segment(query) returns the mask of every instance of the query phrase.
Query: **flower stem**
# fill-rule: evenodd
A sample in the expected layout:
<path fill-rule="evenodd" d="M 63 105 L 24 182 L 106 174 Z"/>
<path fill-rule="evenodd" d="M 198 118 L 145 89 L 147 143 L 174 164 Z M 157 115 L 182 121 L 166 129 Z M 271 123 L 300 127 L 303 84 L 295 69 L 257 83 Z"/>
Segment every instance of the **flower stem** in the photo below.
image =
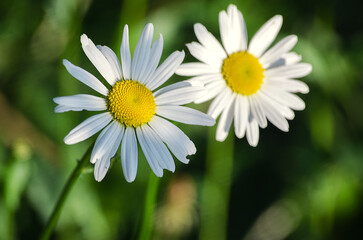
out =
<path fill-rule="evenodd" d="M 92 144 L 85 153 L 79 161 L 72 173 L 68 179 L 66 184 L 63 189 L 61 193 L 49 219 L 43 231 L 40 240 L 48 240 L 55 227 L 59 218 L 63 208 L 66 200 L 69 194 L 75 183 L 79 177 L 82 173 L 86 165 L 89 161 L 89 156 L 91 152 L 93 145 L 94 144 Z"/>
<path fill-rule="evenodd" d="M 153 174 L 151 171 L 149 179 L 146 196 L 144 204 L 144 213 L 143 220 L 139 237 L 139 240 L 145 240 L 150 239 L 153 227 L 154 213 L 156 203 L 158 187 L 159 185 L 160 179 Z"/>
<path fill-rule="evenodd" d="M 220 240 L 227 239 L 227 233 L 228 209 L 232 179 L 234 152 L 234 138 L 233 133 L 230 133 L 227 139 L 223 142 L 217 142 L 215 139 L 215 128 L 209 128 L 207 148 L 206 171 L 201 193 L 201 223 L 199 235 L 200 240 L 218 239 Z"/>

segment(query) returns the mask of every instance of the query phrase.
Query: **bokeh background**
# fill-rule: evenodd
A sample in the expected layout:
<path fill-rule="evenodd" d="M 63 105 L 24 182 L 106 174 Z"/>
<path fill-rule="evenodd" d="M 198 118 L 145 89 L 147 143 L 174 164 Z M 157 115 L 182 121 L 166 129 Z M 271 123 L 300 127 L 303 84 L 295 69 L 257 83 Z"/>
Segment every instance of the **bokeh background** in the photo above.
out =
<path fill-rule="evenodd" d="M 260 142 L 256 148 L 250 147 L 245 139 L 238 140 L 231 133 L 225 143 L 214 142 L 215 128 L 179 125 L 195 143 L 198 150 L 187 166 L 177 161 L 176 173 L 165 172 L 159 184 L 152 235 L 152 239 L 253 239 L 257 240 L 300 239 L 363 239 L 363 110 L 363 47 L 363 19 L 360 15 L 358 1 L 348 0 L 313 1 L 263 0 L 224 1 L 208 0 L 200 1 L 136 0 L 131 1 L 69 0 L 1 0 L 0 5 L 0 239 L 37 239 L 68 176 L 95 137 L 79 144 L 66 147 L 62 138 L 75 126 L 91 114 L 84 112 L 54 113 L 53 97 L 81 93 L 93 93 L 88 88 L 68 74 L 61 62 L 65 58 L 100 77 L 81 49 L 80 36 L 84 32 L 97 44 L 110 46 L 118 55 L 124 23 L 129 25 L 131 49 L 135 47 L 145 23 L 152 22 L 155 28 L 155 40 L 159 32 L 164 36 L 163 60 L 174 50 L 186 50 L 186 61 L 194 61 L 184 44 L 196 40 L 193 31 L 193 23 L 203 23 L 219 40 L 218 13 L 232 2 L 243 12 L 250 38 L 263 23 L 276 14 L 284 15 L 284 23 L 278 39 L 294 33 L 300 38 L 294 50 L 303 56 L 303 61 L 313 64 L 313 72 L 302 80 L 310 86 L 310 93 L 302 96 L 307 107 L 290 122 L 290 132 L 284 133 L 271 125 L 260 132 Z M 105 179 L 100 184 L 94 180 L 91 168 L 82 175 L 71 192 L 52 239 L 138 239 L 143 216 L 146 190 L 151 170 L 140 153 L 137 179 L 131 185 L 124 180 L 118 153 Z M 192 106 L 206 112 L 208 103 Z M 175 75 L 168 83 L 184 79 Z"/>

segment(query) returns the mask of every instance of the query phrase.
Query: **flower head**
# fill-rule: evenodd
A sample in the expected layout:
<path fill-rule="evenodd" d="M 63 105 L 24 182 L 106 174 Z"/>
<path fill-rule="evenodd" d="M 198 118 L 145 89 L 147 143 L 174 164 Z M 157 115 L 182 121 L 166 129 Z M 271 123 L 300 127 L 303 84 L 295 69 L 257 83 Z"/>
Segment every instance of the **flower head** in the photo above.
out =
<path fill-rule="evenodd" d="M 282 16 L 277 15 L 265 23 L 252 38 L 248 45 L 247 32 L 242 13 L 233 5 L 229 5 L 227 11 L 221 11 L 219 15 L 219 23 L 222 46 L 216 39 L 204 26 L 198 23 L 194 25 L 194 31 L 199 42 L 193 42 L 187 45 L 191 54 L 201 62 L 182 64 L 176 73 L 185 76 L 193 76 L 190 81 L 204 83 L 209 93 L 196 100 L 195 103 L 201 103 L 214 98 L 207 113 L 215 119 L 221 114 L 217 128 L 216 139 L 224 142 L 234 119 L 234 129 L 237 137 L 242 138 L 246 135 L 248 141 L 251 146 L 257 146 L 259 138 L 259 127 L 263 128 L 267 127 L 267 120 L 283 131 L 288 132 L 289 126 L 286 119 L 294 119 L 294 110 L 302 110 L 306 107 L 304 103 L 294 92 L 308 93 L 310 88 L 304 83 L 294 79 L 305 76 L 311 72 L 311 65 L 306 63 L 300 63 L 301 57 L 291 50 L 297 42 L 297 37 L 293 35 L 287 36 L 270 48 L 271 44 L 275 39 L 282 25 Z"/>
<path fill-rule="evenodd" d="M 202 84 L 188 81 L 179 82 L 156 90 L 171 77 L 184 59 L 184 52 L 175 51 L 158 67 L 163 47 L 163 39 L 161 33 L 158 40 L 152 43 L 153 33 L 153 24 L 146 24 L 137 45 L 132 59 L 129 47 L 128 26 L 125 26 L 120 50 L 121 64 L 116 55 L 111 49 L 105 46 L 95 46 L 91 40 L 85 35 L 81 36 L 82 47 L 86 55 L 111 87 L 107 87 L 93 75 L 64 59 L 63 63 L 70 74 L 83 83 L 98 92 L 101 96 L 82 94 L 54 98 L 54 102 L 58 104 L 54 112 L 79 111 L 104 111 L 87 119 L 70 131 L 64 139 L 66 144 L 74 144 L 82 141 L 102 130 L 95 143 L 90 160 L 95 165 L 94 174 L 96 180 L 101 181 L 107 172 L 110 165 L 110 160 L 121 147 L 121 161 L 125 178 L 129 182 L 134 181 L 137 172 L 138 160 L 138 142 L 153 172 L 160 178 L 163 174 L 163 169 L 174 171 L 175 165 L 171 152 L 183 163 L 188 163 L 187 155 L 195 154 L 196 149 L 192 141 L 177 127 L 164 118 L 188 124 L 209 126 L 215 123 L 214 119 L 203 113 L 181 105 L 189 103 L 205 94 L 205 89 Z"/>

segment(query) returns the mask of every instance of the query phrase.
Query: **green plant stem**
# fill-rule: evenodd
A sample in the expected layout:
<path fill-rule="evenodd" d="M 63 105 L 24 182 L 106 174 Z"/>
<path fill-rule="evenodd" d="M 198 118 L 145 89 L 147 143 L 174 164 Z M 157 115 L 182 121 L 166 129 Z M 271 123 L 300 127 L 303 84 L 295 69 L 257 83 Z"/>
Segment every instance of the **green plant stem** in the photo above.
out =
<path fill-rule="evenodd" d="M 93 143 L 88 149 L 76 166 L 72 173 L 68 179 L 61 193 L 49 219 L 43 231 L 40 240 L 48 240 L 55 227 L 57 223 L 65 203 L 68 196 L 71 190 L 78 179 L 79 177 L 82 173 L 86 165 L 89 161 L 89 156 L 91 152 L 93 145 Z"/>
<path fill-rule="evenodd" d="M 234 136 L 232 130 L 225 142 L 217 142 L 215 139 L 215 127 L 210 129 L 209 127 L 207 149 L 206 172 L 201 191 L 201 223 L 199 235 L 199 240 L 205 240 L 216 239 L 220 240 L 227 239 L 228 208 L 230 196 L 230 191 L 232 179 L 234 154 Z"/>
<path fill-rule="evenodd" d="M 160 180 L 159 178 L 155 176 L 153 172 L 151 172 L 150 175 L 147 189 L 145 201 L 144 206 L 144 211 L 143 220 L 139 237 L 139 240 L 146 240 L 150 239 L 153 227 L 154 213 L 156 203 L 158 188 Z"/>

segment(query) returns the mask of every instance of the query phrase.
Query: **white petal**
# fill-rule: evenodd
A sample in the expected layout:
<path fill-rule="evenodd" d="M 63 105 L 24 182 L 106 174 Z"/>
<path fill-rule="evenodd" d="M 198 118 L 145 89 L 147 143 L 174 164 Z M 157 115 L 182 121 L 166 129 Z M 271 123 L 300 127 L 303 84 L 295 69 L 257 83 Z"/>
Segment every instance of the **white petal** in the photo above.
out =
<path fill-rule="evenodd" d="M 215 37 L 209 32 L 207 30 L 202 24 L 198 23 L 196 24 L 194 24 L 194 31 L 196 35 L 196 36 L 201 44 L 206 47 L 209 51 L 213 51 L 220 59 L 224 59 L 227 57 L 226 53 L 221 45 Z"/>
<path fill-rule="evenodd" d="M 184 163 L 188 163 L 190 161 L 185 157 L 188 155 L 195 154 L 196 149 L 192 141 L 177 127 L 173 124 L 166 120 L 155 115 L 149 123 L 153 130 L 158 134 L 162 141 L 166 143 L 171 152 L 175 155 L 177 159 Z"/>
<path fill-rule="evenodd" d="M 77 94 L 79 95 L 66 96 L 53 98 L 53 101 L 59 105 L 55 108 L 55 112 L 60 113 L 58 112 L 75 111 L 80 111 L 84 110 L 91 111 L 99 111 L 106 110 L 107 108 L 105 99 L 103 98 L 85 94 Z"/>
<path fill-rule="evenodd" d="M 64 58 L 63 63 L 69 73 L 75 78 L 91 88 L 105 96 L 107 96 L 108 92 L 108 89 L 94 76 L 88 72 L 81 68 L 74 65 L 70 62 Z"/>
<path fill-rule="evenodd" d="M 137 172 L 138 164 L 138 152 L 137 141 L 134 128 L 130 127 L 126 127 L 125 133 L 121 144 L 121 160 L 123 172 L 125 178 L 127 182 L 132 182 L 135 180 Z"/>
<path fill-rule="evenodd" d="M 96 181 L 101 182 L 105 176 L 109 168 L 110 164 L 110 158 L 109 158 L 105 156 L 103 157 L 97 161 L 94 167 L 94 177 Z"/>
<path fill-rule="evenodd" d="M 91 163 L 95 163 L 100 159 L 105 156 L 109 158 L 113 157 L 115 154 L 120 144 L 124 131 L 124 126 L 120 124 L 120 123 L 116 121 L 112 121 L 100 134 L 97 138 L 91 156 L 91 160 L 90 158 Z"/>
<path fill-rule="evenodd" d="M 280 15 L 276 15 L 264 24 L 257 32 L 252 38 L 249 45 L 248 52 L 252 54 L 256 57 L 259 58 L 275 39 L 282 25 L 282 16 Z"/>
<path fill-rule="evenodd" d="M 156 176 L 161 177 L 163 176 L 163 169 L 159 165 L 157 159 L 156 160 L 153 152 L 153 151 L 146 141 L 145 138 L 145 133 L 142 131 L 140 127 L 139 126 L 136 130 L 137 137 L 139 141 L 140 145 L 145 156 L 147 161 L 148 161 L 149 165 Z"/>
<path fill-rule="evenodd" d="M 178 52 L 180 51 L 175 51 L 158 67 L 146 84 L 146 88 L 147 87 L 152 91 L 160 86 L 172 76 L 179 67 L 183 60 L 185 55 L 184 51 Z"/>
<path fill-rule="evenodd" d="M 201 112 L 194 109 L 182 106 L 172 106 L 165 105 L 161 106 L 157 106 L 156 109 L 156 114 L 175 121 L 187 124 L 196 125 L 207 126 L 211 126 L 215 124 L 215 120 L 209 116 Z"/>
<path fill-rule="evenodd" d="M 188 87 L 184 87 L 172 90 L 169 91 L 159 95 L 160 96 L 155 97 L 155 101 L 156 105 L 182 105 L 190 103 L 199 98 L 207 93 L 206 87 L 189 86 Z"/>
<path fill-rule="evenodd" d="M 214 81 L 209 83 L 205 85 L 206 90 L 207 88 L 207 93 L 203 96 L 195 100 L 194 103 L 198 104 L 204 102 L 205 102 L 213 98 L 219 94 L 227 87 L 226 84 L 224 80 L 219 80 L 221 81 Z"/>
<path fill-rule="evenodd" d="M 297 63 L 299 64 L 289 65 L 267 69 L 264 73 L 265 78 L 273 77 L 292 78 L 304 77 L 310 73 L 312 69 L 311 65 L 307 63 Z"/>
<path fill-rule="evenodd" d="M 256 147 L 258 143 L 259 139 L 259 129 L 257 121 L 252 117 L 250 115 L 246 130 L 246 137 L 248 141 L 248 142 L 251 146 Z"/>
<path fill-rule="evenodd" d="M 235 113 L 234 117 L 235 121 L 234 120 L 235 133 L 238 138 L 243 138 L 245 134 L 248 119 L 249 113 L 249 105 L 247 97 L 238 94 L 235 103 L 235 109 L 234 113 Z"/>
<path fill-rule="evenodd" d="M 282 57 L 282 55 L 290 51 L 296 44 L 298 40 L 297 36 L 295 35 L 291 35 L 284 38 L 277 43 L 262 56 L 259 60 L 261 64 L 270 63 L 275 61 L 281 57 Z"/>
<path fill-rule="evenodd" d="M 214 55 L 214 52 L 209 51 L 209 50 L 200 44 L 196 42 L 192 42 L 192 43 L 186 45 L 188 48 L 191 54 L 197 59 L 202 62 L 215 67 L 221 67 L 223 63 L 223 59 L 218 57 Z"/>
<path fill-rule="evenodd" d="M 289 129 L 289 125 L 286 119 L 282 116 L 278 110 L 273 107 L 270 103 L 265 101 L 264 98 L 260 98 L 259 96 L 259 92 L 258 91 L 257 95 L 259 98 L 260 105 L 262 109 L 268 120 L 278 128 L 283 131 L 287 133 Z"/>
<path fill-rule="evenodd" d="M 115 76 L 116 76 L 116 80 L 121 80 L 122 78 L 122 72 L 120 62 L 115 53 L 115 52 L 108 47 L 107 46 L 103 46 L 97 45 L 97 47 L 105 57 L 108 61 L 113 71 Z"/>
<path fill-rule="evenodd" d="M 145 70 L 141 73 L 140 77 L 140 81 L 145 84 L 150 80 L 157 67 L 159 63 L 163 48 L 163 38 L 161 34 L 158 36 L 160 36 L 159 39 L 154 42 L 152 46 L 150 56 L 149 61 L 146 65 L 146 66 Z"/>
<path fill-rule="evenodd" d="M 177 82 L 166 86 L 162 88 L 161 88 L 153 93 L 153 94 L 155 98 L 167 92 L 177 89 L 185 87 L 188 87 L 193 86 L 193 82 L 189 81 L 191 80 L 187 80 L 185 81 Z M 198 86 L 202 86 L 205 84 L 202 84 Z"/>
<path fill-rule="evenodd" d="M 273 62 L 269 63 L 263 64 L 263 68 L 265 69 L 276 68 L 282 66 L 288 65 L 292 65 L 297 63 L 301 61 L 302 57 L 294 52 L 290 52 L 284 54 L 278 59 Z"/>
<path fill-rule="evenodd" d="M 173 158 L 171 154 L 164 143 L 162 141 L 158 135 L 156 134 L 152 128 L 146 124 L 145 124 L 141 126 L 143 133 L 144 131 L 144 136 L 147 143 L 150 146 L 154 153 L 153 155 L 156 160 L 158 161 L 159 165 L 159 166 L 172 172 L 176 171 L 175 170 L 175 164 Z"/>
<path fill-rule="evenodd" d="M 149 22 L 144 28 L 142 33 L 140 37 L 134 52 L 132 63 L 132 67 L 131 76 L 132 79 L 141 82 L 140 75 L 145 69 L 148 62 L 150 56 L 151 46 L 153 35 L 153 25 Z"/>
<path fill-rule="evenodd" d="M 210 105 L 207 114 L 211 116 L 212 118 L 216 119 L 223 110 L 224 108 L 228 107 L 227 105 L 229 101 L 232 96 L 232 92 L 229 87 L 225 87 L 223 91 L 216 97 Z"/>
<path fill-rule="evenodd" d="M 67 136 L 64 138 L 64 142 L 69 145 L 77 143 L 82 141 L 90 137 L 105 127 L 112 119 L 112 117 L 109 112 L 105 112 L 105 113 L 98 114 L 88 118 L 69 132 Z"/>
<path fill-rule="evenodd" d="M 100 73 L 106 80 L 110 85 L 114 84 L 116 80 L 116 77 L 109 62 L 101 52 L 88 37 L 84 34 L 81 37 L 82 48 L 89 59 Z"/>
<path fill-rule="evenodd" d="M 222 142 L 225 140 L 228 135 L 233 119 L 234 115 L 235 103 L 236 94 L 233 94 L 228 105 L 224 110 L 219 121 L 217 128 L 216 136 L 216 140 Z"/>
<path fill-rule="evenodd" d="M 264 86 L 263 93 L 269 96 L 275 100 L 277 102 L 295 110 L 301 110 L 305 109 L 305 104 L 303 100 L 294 94 L 278 89 L 267 86 Z"/>
<path fill-rule="evenodd" d="M 259 92 L 259 97 L 264 98 L 265 103 L 266 102 L 269 102 L 281 115 L 287 119 L 291 120 L 294 119 L 295 115 L 293 111 L 288 107 L 276 101 L 276 100 L 265 94 L 263 90 Z"/>
<path fill-rule="evenodd" d="M 206 84 L 217 81 L 221 81 L 221 80 L 225 82 L 221 73 L 217 73 L 219 74 L 207 74 L 193 77 L 188 80 L 191 82 L 201 82 L 205 84 Z"/>
<path fill-rule="evenodd" d="M 269 86 L 282 89 L 286 91 L 294 93 L 297 92 L 303 93 L 305 94 L 309 92 L 309 87 L 304 82 L 297 80 L 292 79 L 276 78 L 267 78 L 269 79 L 264 79 L 265 84 Z"/>
<path fill-rule="evenodd" d="M 131 67 L 132 63 L 131 60 L 131 56 L 129 42 L 129 36 L 128 25 L 126 24 L 123 31 L 122 44 L 121 42 L 120 52 L 121 58 L 122 70 L 124 79 L 128 80 L 131 79 Z"/>
<path fill-rule="evenodd" d="M 206 74 L 211 74 L 220 73 L 221 69 L 216 67 L 212 66 L 202 63 L 198 62 L 193 62 L 195 63 L 185 63 L 181 65 L 180 66 L 176 71 L 176 74 L 183 76 L 194 76 Z"/>
<path fill-rule="evenodd" d="M 248 98 L 250 106 L 250 110 L 252 115 L 256 120 L 261 128 L 265 128 L 267 126 L 267 122 L 266 117 L 262 109 L 258 100 L 255 95 L 252 95 L 248 97 Z"/>

